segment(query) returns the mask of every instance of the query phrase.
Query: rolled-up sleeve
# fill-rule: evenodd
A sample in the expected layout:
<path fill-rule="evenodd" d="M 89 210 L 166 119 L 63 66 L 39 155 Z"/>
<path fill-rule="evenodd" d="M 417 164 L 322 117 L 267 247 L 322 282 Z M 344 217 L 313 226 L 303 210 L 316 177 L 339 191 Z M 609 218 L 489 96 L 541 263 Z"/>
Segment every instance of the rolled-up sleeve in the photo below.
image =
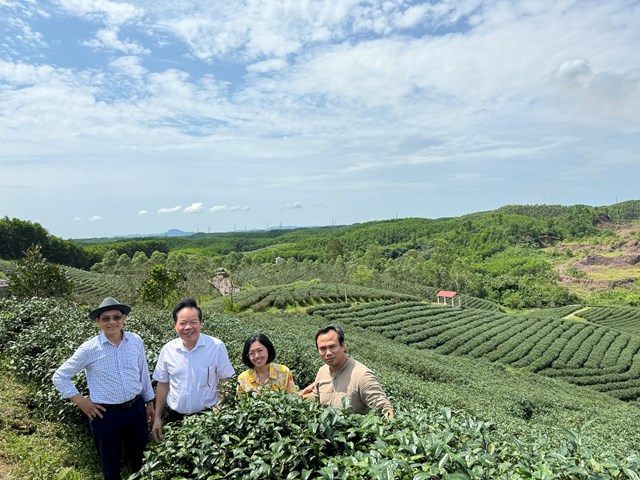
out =
<path fill-rule="evenodd" d="M 147 359 L 143 343 L 141 345 L 140 366 L 141 376 L 142 391 L 141 393 L 144 401 L 147 402 L 153 399 L 155 395 L 153 389 L 151 382 L 150 375 Z"/>
<path fill-rule="evenodd" d="M 360 391 L 361 397 L 366 405 L 370 408 L 376 408 L 383 410 L 392 409 L 391 404 L 376 376 L 368 369 L 363 375 L 361 382 L 361 389 Z"/>
<path fill-rule="evenodd" d="M 232 377 L 235 373 L 235 371 L 231 364 L 226 347 L 222 342 L 219 347 L 218 354 L 218 366 L 217 370 L 218 378 L 221 381 Z"/>

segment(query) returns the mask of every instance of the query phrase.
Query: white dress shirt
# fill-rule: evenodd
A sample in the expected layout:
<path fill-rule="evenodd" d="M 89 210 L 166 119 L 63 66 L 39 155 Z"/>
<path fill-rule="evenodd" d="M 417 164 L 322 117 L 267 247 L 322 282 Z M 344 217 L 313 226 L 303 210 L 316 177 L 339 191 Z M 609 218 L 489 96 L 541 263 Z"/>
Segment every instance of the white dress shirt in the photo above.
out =
<path fill-rule="evenodd" d="M 233 376 L 235 372 L 229 360 L 227 349 L 221 340 L 201 333 L 194 348 L 190 351 L 185 348 L 181 339 L 177 338 L 164 345 L 160 353 L 155 370 L 153 374 L 153 379 L 160 382 L 169 383 L 169 392 L 167 398 L 167 405 L 173 410 L 182 414 L 191 414 L 199 412 L 208 407 L 214 406 L 218 402 L 217 387 L 219 382 Z"/>

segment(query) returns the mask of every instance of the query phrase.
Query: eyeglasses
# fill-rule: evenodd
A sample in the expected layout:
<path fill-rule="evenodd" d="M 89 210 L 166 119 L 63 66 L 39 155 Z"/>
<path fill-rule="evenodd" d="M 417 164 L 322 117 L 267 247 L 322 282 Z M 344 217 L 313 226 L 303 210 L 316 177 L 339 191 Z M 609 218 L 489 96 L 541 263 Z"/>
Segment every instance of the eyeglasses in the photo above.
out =
<path fill-rule="evenodd" d="M 107 323 L 112 320 L 116 321 L 117 322 L 123 319 L 123 315 L 114 315 L 113 317 L 109 316 L 103 316 L 99 317 L 99 320 L 105 323 Z"/>
<path fill-rule="evenodd" d="M 249 352 L 248 355 L 249 358 L 253 358 L 260 355 L 264 354 L 265 350 L 262 348 L 260 348 Z"/>

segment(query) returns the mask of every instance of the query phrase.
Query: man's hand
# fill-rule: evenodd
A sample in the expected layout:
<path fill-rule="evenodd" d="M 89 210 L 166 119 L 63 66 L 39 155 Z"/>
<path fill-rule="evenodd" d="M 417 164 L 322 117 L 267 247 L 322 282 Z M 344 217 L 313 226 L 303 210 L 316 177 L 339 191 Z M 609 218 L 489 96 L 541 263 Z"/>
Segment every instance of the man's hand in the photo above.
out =
<path fill-rule="evenodd" d="M 155 402 L 151 401 L 146 403 L 146 408 L 147 422 L 151 424 L 155 416 L 155 410 L 154 403 Z"/>
<path fill-rule="evenodd" d="M 90 399 L 79 394 L 69 398 L 74 403 L 87 415 L 90 420 L 92 420 L 97 417 L 103 418 L 102 412 L 106 411 L 105 407 L 99 404 L 93 403 Z"/>
<path fill-rule="evenodd" d="M 157 416 L 154 419 L 152 429 L 152 434 L 155 440 L 155 441 L 160 442 L 163 440 L 162 427 L 162 422 L 161 417 Z"/>
<path fill-rule="evenodd" d="M 310 398 L 312 396 L 314 387 L 314 383 L 311 383 L 306 387 L 299 392 L 299 396 L 304 399 Z"/>

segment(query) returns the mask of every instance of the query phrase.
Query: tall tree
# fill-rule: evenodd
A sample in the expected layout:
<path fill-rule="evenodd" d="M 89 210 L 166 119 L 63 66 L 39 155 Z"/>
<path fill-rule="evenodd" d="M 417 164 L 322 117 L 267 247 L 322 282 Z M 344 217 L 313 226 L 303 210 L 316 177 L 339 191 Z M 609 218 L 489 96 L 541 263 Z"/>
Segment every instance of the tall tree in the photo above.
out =
<path fill-rule="evenodd" d="M 61 268 L 56 265 L 48 263 L 42 254 L 40 245 L 34 245 L 26 251 L 25 258 L 19 261 L 16 268 L 9 277 L 9 292 L 19 298 L 26 299 L 36 297 L 65 296 L 70 294 L 72 290 L 72 285 L 65 275 Z"/>
<path fill-rule="evenodd" d="M 144 301 L 155 304 L 161 307 L 167 306 L 177 301 L 180 294 L 180 285 L 181 275 L 176 271 L 170 271 L 163 265 L 155 265 L 148 273 L 148 280 L 142 286 L 139 291 L 140 296 Z"/>

